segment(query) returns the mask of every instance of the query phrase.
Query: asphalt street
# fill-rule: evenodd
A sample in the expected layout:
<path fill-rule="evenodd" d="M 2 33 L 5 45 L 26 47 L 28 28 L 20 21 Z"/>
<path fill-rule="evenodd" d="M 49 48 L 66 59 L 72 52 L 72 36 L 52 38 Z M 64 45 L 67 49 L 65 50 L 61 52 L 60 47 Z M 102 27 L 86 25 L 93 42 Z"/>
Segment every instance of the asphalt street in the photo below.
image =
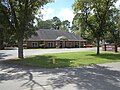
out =
<path fill-rule="evenodd" d="M 90 51 L 94 51 L 97 49 L 95 48 L 64 48 L 62 49 L 24 49 L 24 56 L 38 55 L 48 54 L 53 53 L 58 53 L 71 52 L 79 52 Z M 0 60 L 4 60 L 8 59 L 17 58 L 18 50 L 0 50 Z"/>

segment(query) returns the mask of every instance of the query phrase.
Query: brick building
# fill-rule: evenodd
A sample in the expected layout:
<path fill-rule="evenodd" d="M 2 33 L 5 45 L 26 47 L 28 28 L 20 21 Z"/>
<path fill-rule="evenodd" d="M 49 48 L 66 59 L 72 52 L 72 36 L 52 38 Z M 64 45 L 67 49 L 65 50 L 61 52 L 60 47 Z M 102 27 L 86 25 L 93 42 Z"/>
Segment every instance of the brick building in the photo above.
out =
<path fill-rule="evenodd" d="M 75 48 L 82 47 L 84 46 L 86 42 L 83 38 L 79 37 L 72 33 L 70 33 L 66 31 L 61 30 L 45 29 L 41 29 L 37 31 L 37 36 L 33 36 L 27 40 L 27 48 Z"/>

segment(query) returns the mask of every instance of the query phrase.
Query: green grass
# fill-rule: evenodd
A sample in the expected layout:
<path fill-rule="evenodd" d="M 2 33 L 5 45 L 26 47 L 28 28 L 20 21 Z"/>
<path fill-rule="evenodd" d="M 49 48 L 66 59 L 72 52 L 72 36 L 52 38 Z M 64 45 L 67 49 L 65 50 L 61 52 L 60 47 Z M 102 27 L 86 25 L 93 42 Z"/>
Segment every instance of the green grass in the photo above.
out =
<path fill-rule="evenodd" d="M 58 68 L 63 67 L 76 67 L 89 65 L 96 64 L 106 63 L 115 62 L 120 62 L 120 53 L 109 53 L 103 52 L 99 55 L 95 55 L 97 54 L 94 52 L 76 52 L 74 53 L 68 53 L 54 54 L 40 55 L 28 57 L 23 60 L 9 60 L 8 63 L 9 63 L 25 66 L 39 67 L 44 68 L 55 68 L 60 67 Z M 55 57 L 56 63 L 57 64 L 52 64 L 52 57 Z"/>

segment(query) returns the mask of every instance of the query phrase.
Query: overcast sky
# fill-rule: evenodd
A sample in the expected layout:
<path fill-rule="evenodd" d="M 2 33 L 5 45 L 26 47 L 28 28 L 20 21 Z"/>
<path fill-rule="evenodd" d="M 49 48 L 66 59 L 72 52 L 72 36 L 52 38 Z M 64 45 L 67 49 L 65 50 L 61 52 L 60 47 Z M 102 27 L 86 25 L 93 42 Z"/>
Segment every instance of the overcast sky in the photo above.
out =
<path fill-rule="evenodd" d="M 70 20 L 68 21 L 72 22 L 74 16 L 72 6 L 75 0 L 54 0 L 55 2 L 54 3 L 50 3 L 44 6 L 44 9 L 42 11 L 43 16 L 43 20 L 51 19 L 55 16 L 58 16 L 56 17 L 60 18 L 61 21 L 66 20 Z M 116 5 L 118 8 L 120 4 L 120 0 L 118 0 L 118 3 L 117 1 Z"/>

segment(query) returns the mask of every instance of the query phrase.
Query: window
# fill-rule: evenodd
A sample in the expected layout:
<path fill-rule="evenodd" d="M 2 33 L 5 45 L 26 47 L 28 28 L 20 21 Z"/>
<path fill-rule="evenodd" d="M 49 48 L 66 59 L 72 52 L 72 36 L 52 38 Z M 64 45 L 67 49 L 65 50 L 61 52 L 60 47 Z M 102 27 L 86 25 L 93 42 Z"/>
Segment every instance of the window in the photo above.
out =
<path fill-rule="evenodd" d="M 48 45 L 49 48 L 53 47 L 53 43 L 51 42 L 49 42 Z"/>
<path fill-rule="evenodd" d="M 38 47 L 38 42 L 32 42 L 32 47 Z"/>

